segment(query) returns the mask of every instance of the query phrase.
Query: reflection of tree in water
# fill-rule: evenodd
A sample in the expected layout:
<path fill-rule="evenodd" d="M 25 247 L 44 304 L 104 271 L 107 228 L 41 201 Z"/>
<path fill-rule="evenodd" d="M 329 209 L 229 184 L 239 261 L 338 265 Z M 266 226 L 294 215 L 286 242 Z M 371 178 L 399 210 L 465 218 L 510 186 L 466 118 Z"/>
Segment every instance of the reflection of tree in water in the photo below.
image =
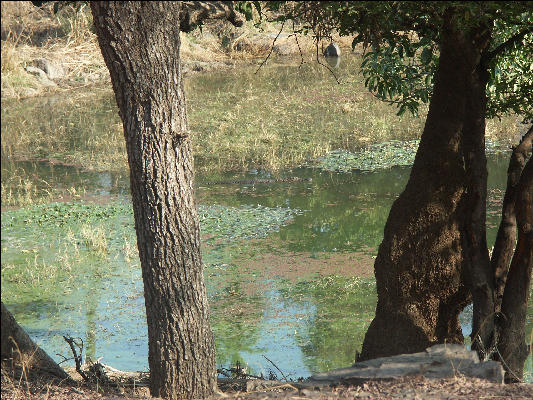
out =
<path fill-rule="evenodd" d="M 340 276 L 328 276 L 309 281 L 302 281 L 296 284 L 288 284 L 280 291 L 285 300 L 298 303 L 312 302 L 317 310 L 298 340 L 305 357 L 306 366 L 313 372 L 318 372 L 336 368 L 347 367 L 354 363 L 356 350 L 360 351 L 365 333 L 374 315 L 377 298 L 374 280 L 363 280 L 359 278 L 348 278 Z"/>
<path fill-rule="evenodd" d="M 212 295 L 210 299 L 211 321 L 216 343 L 217 355 L 217 363 L 223 367 L 233 366 L 238 362 L 242 365 L 246 364 L 242 357 L 240 352 L 254 352 L 253 347 L 259 338 L 260 323 L 262 319 L 265 305 L 265 301 L 262 296 L 255 294 L 250 295 L 246 293 L 250 288 L 245 287 L 243 283 L 238 281 L 232 281 L 223 286 Z"/>

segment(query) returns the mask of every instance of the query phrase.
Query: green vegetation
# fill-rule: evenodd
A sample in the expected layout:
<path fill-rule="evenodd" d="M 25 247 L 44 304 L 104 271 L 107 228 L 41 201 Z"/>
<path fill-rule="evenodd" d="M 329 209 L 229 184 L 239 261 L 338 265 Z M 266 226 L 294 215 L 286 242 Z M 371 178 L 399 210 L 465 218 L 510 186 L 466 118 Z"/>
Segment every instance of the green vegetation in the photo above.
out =
<path fill-rule="evenodd" d="M 282 66 L 275 57 L 259 70 L 250 66 L 203 75 L 188 75 L 186 81 L 189 125 L 192 131 L 197 171 L 214 175 L 254 168 L 275 172 L 302 165 L 315 167 L 312 182 L 258 190 L 234 187 L 213 187 L 197 194 L 203 204 L 198 207 L 202 231 L 203 250 L 219 363 L 226 365 L 244 361 L 241 352 L 269 351 L 255 347 L 265 333 L 264 319 L 268 312 L 276 313 L 270 291 L 279 289 L 286 304 L 309 307 L 290 327 L 303 353 L 309 370 L 316 371 L 349 365 L 360 346 L 375 308 L 375 281 L 343 276 L 319 276 L 308 268 L 302 273 L 306 280 L 279 282 L 283 272 L 291 273 L 293 265 L 282 265 L 288 271 L 276 271 L 267 257 L 279 251 L 282 242 L 284 252 L 308 252 L 313 257 L 332 261 L 337 253 L 351 253 L 371 259 L 382 238 L 382 231 L 390 205 L 409 176 L 406 167 L 383 172 L 391 167 L 412 165 L 424 119 L 405 114 L 398 118 L 394 110 L 368 93 L 365 86 L 366 77 L 359 74 L 363 56 L 343 48 L 344 55 L 335 73 L 342 83 L 338 85 L 328 70 L 312 61 L 299 66 L 300 59 L 285 60 Z M 57 200 L 79 200 L 106 182 L 105 190 L 113 195 L 127 193 L 127 164 L 122 127 L 111 90 L 93 86 L 89 91 L 69 91 L 67 95 L 18 101 L 2 98 L 2 205 L 27 208 L 2 212 L 2 297 L 21 309 L 33 307 L 25 322 L 39 320 L 41 311 L 58 319 L 67 309 L 71 327 L 86 318 L 90 352 L 94 356 L 96 337 L 115 335 L 130 342 L 146 341 L 142 315 L 143 296 L 131 207 L 106 196 L 104 205 L 80 202 L 50 203 Z M 107 75 L 93 37 L 84 36 L 83 15 L 74 16 L 79 19 L 60 18 L 62 36 L 69 38 L 62 48 L 50 46 L 44 54 L 64 57 L 70 51 L 68 78 L 81 84 L 105 81 Z M 22 96 L 22 88 L 40 89 L 36 79 L 21 70 L 38 53 L 22 35 L 2 43 L 2 92 Z M 487 149 L 500 151 L 515 140 L 517 116 L 488 120 Z M 510 60 L 493 80 L 508 92 L 513 75 L 526 87 Z M 197 44 L 210 42 L 197 32 L 182 41 L 185 57 L 199 56 Z M 501 209 L 501 190 L 489 198 L 490 228 L 494 228 Z M 249 266 L 256 255 L 266 255 L 267 276 Z M 22 166 L 25 160 L 42 160 L 46 173 Z M 239 39 L 228 31 L 226 49 L 234 55 L 233 44 Z M 500 185 L 506 180 L 504 169 L 488 178 Z M 368 67 L 380 61 L 376 54 L 366 57 Z M 422 50 L 414 52 L 414 58 L 431 60 Z M 84 299 L 90 299 L 86 316 L 81 310 Z M 106 325 L 116 317 L 125 327 Z M 214 52 L 206 52 L 197 59 L 210 60 Z M 530 302 L 527 330 L 533 325 Z M 37 327 L 44 331 L 64 324 Z M 379 93 L 377 80 L 371 83 Z M 360 169 L 374 174 L 358 174 Z M 381 90 L 391 100 L 391 93 Z M 416 96 L 424 97 L 422 88 Z M 517 68 L 525 66 L 523 58 Z"/>
<path fill-rule="evenodd" d="M 103 266 L 99 273 L 109 274 L 118 266 L 113 266 L 117 261 L 101 263 L 100 259 L 115 260 L 128 264 L 137 257 L 132 257 L 136 241 L 133 226 L 133 213 L 130 205 L 114 202 L 104 205 L 71 202 L 69 203 L 52 203 L 32 206 L 2 213 L 2 295 L 14 302 L 21 296 L 40 296 L 39 292 L 43 287 L 50 296 L 54 296 L 53 289 L 65 281 L 73 282 L 89 273 L 93 263 Z M 238 239 L 264 238 L 268 233 L 276 231 L 290 220 L 291 216 L 300 212 L 284 208 L 252 207 L 230 207 L 217 205 L 205 206 L 199 205 L 199 213 L 203 234 L 218 244 L 222 241 L 228 245 Z"/>
<path fill-rule="evenodd" d="M 413 163 L 419 141 L 417 140 L 403 142 L 397 141 L 386 142 L 365 147 L 356 153 L 352 153 L 345 150 L 335 150 L 316 160 L 316 162 L 310 164 L 311 166 L 323 169 L 327 171 L 345 172 L 349 172 L 353 170 L 372 171 L 377 169 L 390 168 L 394 166 L 409 166 Z"/>
<path fill-rule="evenodd" d="M 488 2 L 446 2 L 418 4 L 414 2 L 375 2 L 370 6 L 365 2 L 349 2 L 305 3 L 272 1 L 265 4 L 267 10 L 282 10 L 277 20 L 299 19 L 302 24 L 298 32 L 310 32 L 319 37 L 328 37 L 333 32 L 353 37 L 352 47 L 363 45 L 366 51 L 361 64 L 361 71 L 365 79 L 365 86 L 378 98 L 387 103 L 396 105 L 400 116 L 407 110 L 417 115 L 420 104 L 429 102 L 433 92 L 434 76 L 439 60 L 439 50 L 442 24 L 449 12 L 454 12 L 455 26 L 465 32 L 473 28 L 488 27 L 491 34 L 478 30 L 490 46 L 481 53 L 481 63 L 489 75 L 486 91 L 488 99 L 486 118 L 514 113 L 528 120 L 533 118 L 531 95 L 533 87 L 533 71 L 531 61 L 533 54 L 533 13 L 530 5 L 519 2 L 511 3 L 494 1 Z M 256 7 L 262 7 L 258 2 L 245 2 Z"/>
<path fill-rule="evenodd" d="M 298 210 L 292 210 L 288 208 L 272 208 L 247 206 L 243 206 L 239 208 L 232 208 L 214 204 L 216 205 L 199 206 L 199 217 L 202 228 L 203 235 L 213 235 L 217 239 L 231 240 L 236 239 L 242 239 L 263 238 L 273 231 L 278 231 L 281 226 L 288 223 L 293 215 L 301 214 L 302 212 Z"/>

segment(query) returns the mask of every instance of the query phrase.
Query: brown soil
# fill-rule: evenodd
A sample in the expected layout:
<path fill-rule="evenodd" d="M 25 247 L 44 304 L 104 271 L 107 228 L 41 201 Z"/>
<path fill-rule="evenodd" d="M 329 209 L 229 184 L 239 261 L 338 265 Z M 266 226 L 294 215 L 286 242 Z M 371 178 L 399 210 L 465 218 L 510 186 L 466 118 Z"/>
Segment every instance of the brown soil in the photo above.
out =
<path fill-rule="evenodd" d="M 320 390 L 310 389 L 297 389 L 297 384 L 283 383 L 268 388 L 243 392 L 228 390 L 219 394 L 214 398 L 249 399 L 255 400 L 274 399 L 352 399 L 356 398 L 379 399 L 468 399 L 476 400 L 485 399 L 533 399 L 533 384 L 513 384 L 507 385 L 491 383 L 484 380 L 471 378 L 459 377 L 448 379 L 432 380 L 415 376 L 389 381 L 369 381 L 359 386 L 345 387 L 327 387 Z M 2 379 L 1 396 L 2 400 L 34 399 L 38 400 L 59 399 L 85 400 L 102 399 L 110 400 L 127 399 L 152 399 L 146 386 L 137 387 L 121 385 L 104 386 L 91 383 L 78 382 L 71 385 L 63 384 L 42 378 L 36 378 L 30 381 L 13 380 L 2 370 Z"/>

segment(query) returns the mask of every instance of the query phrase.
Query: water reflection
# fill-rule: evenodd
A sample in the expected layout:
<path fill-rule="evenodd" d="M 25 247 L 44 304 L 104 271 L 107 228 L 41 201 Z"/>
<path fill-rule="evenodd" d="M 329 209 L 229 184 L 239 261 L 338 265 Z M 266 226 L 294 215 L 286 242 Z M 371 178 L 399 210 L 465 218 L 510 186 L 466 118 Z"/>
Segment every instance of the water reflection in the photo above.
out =
<path fill-rule="evenodd" d="M 341 58 L 342 57 L 325 57 L 325 59 L 328 64 L 331 68 L 338 68 L 340 64 Z"/>
<path fill-rule="evenodd" d="M 267 374 L 272 367 L 263 354 L 293 377 L 306 376 L 314 372 L 351 364 L 360 348 L 365 331 L 373 316 L 376 299 L 373 279 L 356 276 L 371 276 L 372 258 L 376 253 L 390 206 L 405 184 L 409 173 L 409 168 L 394 168 L 373 173 L 325 173 L 309 169 L 287 171 L 291 176 L 311 177 L 313 181 L 254 185 L 214 185 L 201 187 L 196 191 L 200 204 L 217 204 L 237 208 L 242 206 L 287 207 L 304 211 L 277 232 L 262 239 L 221 241 L 204 240 L 203 257 L 206 264 L 206 278 L 219 366 L 229 367 L 237 362 L 249 366 L 250 372 Z M 82 184 L 96 196 L 113 193 L 126 203 L 119 213 L 98 211 L 99 217 L 91 223 L 92 229 L 106 231 L 107 253 L 99 256 L 84 244 L 81 233 L 84 223 L 74 220 L 68 225 L 13 223 L 5 212 L 2 218 L 2 275 L 2 296 L 17 318 L 49 353 L 70 355 L 61 335 L 80 336 L 85 342 L 87 356 L 93 359 L 103 356 L 104 362 L 126 370 L 147 369 L 147 342 L 142 280 L 135 250 L 133 222 L 127 199 L 128 181 L 122 175 L 93 173 L 66 166 L 46 166 L 39 163 L 17 162 L 3 164 L 3 168 L 14 168 L 35 179 L 67 184 L 76 187 Z M 489 243 L 493 242 L 496 231 L 507 161 L 504 157 L 491 157 L 489 161 Z M 19 286 L 16 275 L 4 275 L 9 268 L 30 268 L 34 262 L 70 268 L 71 272 L 44 279 L 36 286 Z M 257 177 L 258 173 L 218 175 L 218 179 L 243 179 Z M 532 327 L 531 311 L 528 315 L 528 332 Z M 200 176 L 197 181 L 212 180 L 210 176 Z M 358 265 L 362 260 L 368 264 L 366 270 Z M 467 317 L 462 324 L 467 331 Z"/>

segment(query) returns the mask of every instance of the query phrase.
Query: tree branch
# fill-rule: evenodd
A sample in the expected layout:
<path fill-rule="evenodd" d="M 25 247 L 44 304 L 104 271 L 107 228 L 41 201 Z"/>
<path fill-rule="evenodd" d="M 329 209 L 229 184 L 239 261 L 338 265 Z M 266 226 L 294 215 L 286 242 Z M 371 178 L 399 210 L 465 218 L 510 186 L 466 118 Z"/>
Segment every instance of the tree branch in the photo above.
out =
<path fill-rule="evenodd" d="M 484 62 L 486 64 L 498 55 L 510 48 L 516 43 L 523 39 L 525 35 L 533 32 L 533 27 L 529 27 L 513 36 L 501 44 L 491 51 L 487 52 L 484 57 Z"/>
<path fill-rule="evenodd" d="M 204 20 L 209 19 L 223 19 L 227 20 L 237 27 L 242 26 L 244 22 L 236 13 L 233 7 L 233 1 L 183 1 L 180 16 L 180 30 L 184 32 L 191 32 L 196 26 L 201 25 Z"/>

